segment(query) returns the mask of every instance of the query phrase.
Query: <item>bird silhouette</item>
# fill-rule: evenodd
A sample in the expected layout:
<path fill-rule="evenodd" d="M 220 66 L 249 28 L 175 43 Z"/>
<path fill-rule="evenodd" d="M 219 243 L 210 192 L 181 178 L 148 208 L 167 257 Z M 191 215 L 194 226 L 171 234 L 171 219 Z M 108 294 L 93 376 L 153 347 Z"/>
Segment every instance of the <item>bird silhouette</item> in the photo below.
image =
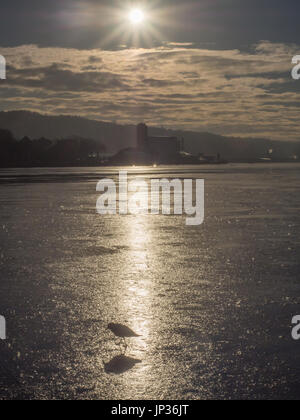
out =
<path fill-rule="evenodd" d="M 126 342 L 126 338 L 132 338 L 139 337 L 139 335 L 137 334 L 132 330 L 128 327 L 124 325 L 116 323 L 112 323 L 108 324 L 108 329 L 115 334 L 115 335 L 123 340 L 125 345 L 125 353 L 128 347 L 128 346 Z"/>

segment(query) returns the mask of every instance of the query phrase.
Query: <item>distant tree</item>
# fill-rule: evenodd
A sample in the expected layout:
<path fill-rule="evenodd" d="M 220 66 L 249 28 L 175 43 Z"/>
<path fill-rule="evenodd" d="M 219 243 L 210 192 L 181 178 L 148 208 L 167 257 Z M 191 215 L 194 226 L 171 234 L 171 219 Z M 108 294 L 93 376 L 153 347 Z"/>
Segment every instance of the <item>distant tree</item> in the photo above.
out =
<path fill-rule="evenodd" d="M 3 167 L 7 166 L 11 166 L 14 163 L 15 159 L 15 147 L 16 141 L 13 136 L 11 132 L 7 130 L 0 129 L 0 165 Z"/>
<path fill-rule="evenodd" d="M 19 163 L 19 164 L 26 165 L 26 166 L 31 164 L 32 162 L 33 146 L 33 142 L 28 138 L 30 137 L 24 137 L 19 142 L 18 141 L 16 146 L 17 152 L 17 159 Z"/>
<path fill-rule="evenodd" d="M 103 144 L 94 140 L 81 138 L 70 138 L 53 141 L 43 138 L 36 140 L 32 140 L 28 137 L 24 137 L 20 141 L 16 141 L 10 131 L 6 130 L 0 130 L 0 167 L 23 166 L 66 165 L 98 164 L 98 154 L 106 150 Z"/>
<path fill-rule="evenodd" d="M 44 138 L 40 138 L 40 139 L 34 141 L 33 144 L 33 159 L 37 164 L 41 164 L 42 165 L 47 163 L 48 161 L 48 153 L 50 149 L 53 145 L 53 142 L 49 140 Z"/>

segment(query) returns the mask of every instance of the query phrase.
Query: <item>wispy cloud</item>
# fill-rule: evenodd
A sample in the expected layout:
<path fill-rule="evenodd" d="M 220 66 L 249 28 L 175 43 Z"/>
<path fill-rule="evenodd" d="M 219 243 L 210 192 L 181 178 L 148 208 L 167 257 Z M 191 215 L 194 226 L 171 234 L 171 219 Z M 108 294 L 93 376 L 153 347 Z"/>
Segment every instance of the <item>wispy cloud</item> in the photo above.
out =
<path fill-rule="evenodd" d="M 300 91 L 300 83 L 291 79 L 291 58 L 300 51 L 300 47 L 296 45 L 276 44 L 264 41 L 256 45 L 248 53 L 237 50 L 222 50 L 200 49 L 191 44 L 167 43 L 163 46 L 150 49 L 123 49 L 114 51 L 66 49 L 62 48 L 40 48 L 34 45 L 11 48 L 0 48 L 0 53 L 6 57 L 8 65 L 7 80 L 0 83 L 2 100 L 1 105 L 2 109 L 28 109 L 53 114 L 59 113 L 80 115 L 101 120 L 116 120 L 121 123 L 133 123 L 143 120 L 154 125 L 184 129 L 207 131 L 228 135 L 269 137 L 281 139 L 296 139 L 300 137 L 299 115 Z"/>

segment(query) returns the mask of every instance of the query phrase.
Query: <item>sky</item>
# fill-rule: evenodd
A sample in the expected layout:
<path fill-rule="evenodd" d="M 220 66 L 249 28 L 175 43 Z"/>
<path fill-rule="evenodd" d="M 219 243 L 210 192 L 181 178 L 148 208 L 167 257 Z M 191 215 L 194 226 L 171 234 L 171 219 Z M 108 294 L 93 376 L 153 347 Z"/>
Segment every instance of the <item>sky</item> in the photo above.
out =
<path fill-rule="evenodd" d="M 300 82 L 291 78 L 292 57 L 300 53 L 299 28 L 300 4 L 299 0 L 142 0 L 138 1 L 116 0 L 11 0 L 0 5 L 0 52 L 7 60 L 7 80 L 0 80 L 1 110 L 25 109 L 50 114 L 68 114 L 124 124 L 144 121 L 153 126 L 199 131 L 205 131 L 232 136 L 265 137 L 276 139 L 300 139 L 299 115 Z M 144 10 L 145 20 L 136 26 L 127 18 L 133 8 Z"/>

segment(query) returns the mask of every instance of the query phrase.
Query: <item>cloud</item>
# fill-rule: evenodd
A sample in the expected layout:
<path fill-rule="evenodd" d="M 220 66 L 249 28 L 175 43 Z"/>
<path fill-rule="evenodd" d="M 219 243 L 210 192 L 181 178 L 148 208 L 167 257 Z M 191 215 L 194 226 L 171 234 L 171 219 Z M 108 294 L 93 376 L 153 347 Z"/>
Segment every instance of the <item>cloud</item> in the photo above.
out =
<path fill-rule="evenodd" d="M 167 87 L 170 86 L 179 85 L 181 84 L 180 81 L 171 81 L 166 79 L 162 80 L 158 79 L 153 79 L 149 78 L 151 79 L 143 79 L 141 83 L 150 87 L 157 88 Z"/>
<path fill-rule="evenodd" d="M 240 136 L 268 137 L 280 139 L 298 139 L 300 135 L 299 117 L 300 83 L 291 80 L 291 58 L 300 51 L 300 46 L 263 41 L 247 51 L 202 49 L 192 45 L 169 43 L 152 49 L 125 49 L 112 51 L 98 50 L 83 50 L 60 48 L 40 48 L 34 45 L 0 49 L 0 53 L 6 57 L 8 68 L 6 81 L 1 81 L 2 109 L 27 109 L 49 113 L 74 114 L 101 120 L 113 120 L 122 123 L 135 123 L 142 120 L 154 125 Z"/>
<path fill-rule="evenodd" d="M 109 90 L 115 90 L 120 89 L 125 90 L 129 87 L 123 81 L 123 77 L 112 72 L 94 71 L 89 71 L 77 72 L 69 69 L 65 69 L 66 64 L 61 64 L 55 63 L 45 67 L 32 67 L 20 69 L 11 66 L 7 67 L 11 77 L 8 80 L 8 85 L 19 86 L 30 88 L 38 88 L 50 91 L 90 92 Z"/>
<path fill-rule="evenodd" d="M 101 57 L 93 55 L 92 55 L 88 58 L 88 62 L 92 64 L 98 63 L 102 63 L 103 61 Z"/>

